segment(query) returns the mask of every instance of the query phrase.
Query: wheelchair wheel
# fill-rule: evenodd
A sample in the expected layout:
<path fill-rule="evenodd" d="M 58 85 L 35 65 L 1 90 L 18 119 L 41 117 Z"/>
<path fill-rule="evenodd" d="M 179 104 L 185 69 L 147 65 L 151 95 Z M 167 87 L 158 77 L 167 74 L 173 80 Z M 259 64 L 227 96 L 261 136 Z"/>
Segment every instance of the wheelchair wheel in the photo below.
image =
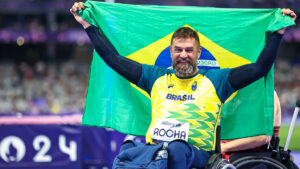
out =
<path fill-rule="evenodd" d="M 283 164 L 269 157 L 257 156 L 245 156 L 247 157 L 243 157 L 232 162 L 233 165 L 238 169 L 287 169 Z"/>

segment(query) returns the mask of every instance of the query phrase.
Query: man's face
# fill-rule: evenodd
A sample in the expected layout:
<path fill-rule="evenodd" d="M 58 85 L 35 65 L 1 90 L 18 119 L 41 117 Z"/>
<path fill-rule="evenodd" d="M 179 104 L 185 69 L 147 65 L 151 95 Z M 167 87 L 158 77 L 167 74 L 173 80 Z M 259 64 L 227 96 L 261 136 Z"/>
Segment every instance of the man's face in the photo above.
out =
<path fill-rule="evenodd" d="M 197 65 L 197 61 L 200 55 L 202 49 L 196 43 L 195 39 L 193 38 L 189 38 L 185 39 L 182 38 L 178 39 L 173 39 L 173 43 L 171 47 L 172 66 L 175 71 L 176 75 L 180 77 L 186 77 L 194 75 L 198 70 Z"/>

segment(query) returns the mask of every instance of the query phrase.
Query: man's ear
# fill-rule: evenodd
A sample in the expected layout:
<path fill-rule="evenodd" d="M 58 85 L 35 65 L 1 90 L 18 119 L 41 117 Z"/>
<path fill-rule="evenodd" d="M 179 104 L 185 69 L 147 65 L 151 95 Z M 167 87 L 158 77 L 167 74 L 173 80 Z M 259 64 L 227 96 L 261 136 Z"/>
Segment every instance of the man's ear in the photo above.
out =
<path fill-rule="evenodd" d="M 200 45 L 198 52 L 197 60 L 198 59 L 199 59 L 200 56 L 202 51 L 202 47 Z"/>

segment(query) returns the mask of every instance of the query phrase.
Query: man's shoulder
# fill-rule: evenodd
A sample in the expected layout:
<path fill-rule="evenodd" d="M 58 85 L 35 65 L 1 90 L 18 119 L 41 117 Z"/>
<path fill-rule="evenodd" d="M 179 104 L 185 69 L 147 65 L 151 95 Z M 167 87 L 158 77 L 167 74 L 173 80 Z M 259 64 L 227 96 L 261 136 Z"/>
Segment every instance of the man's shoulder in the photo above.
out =
<path fill-rule="evenodd" d="M 164 67 L 157 66 L 144 64 L 142 66 L 142 75 L 138 83 L 138 87 L 139 87 L 143 89 L 148 92 L 149 95 L 151 91 L 153 86 L 157 79 L 158 79 L 163 76 L 167 74 L 170 74 L 174 72 L 173 70 L 168 69 Z"/>

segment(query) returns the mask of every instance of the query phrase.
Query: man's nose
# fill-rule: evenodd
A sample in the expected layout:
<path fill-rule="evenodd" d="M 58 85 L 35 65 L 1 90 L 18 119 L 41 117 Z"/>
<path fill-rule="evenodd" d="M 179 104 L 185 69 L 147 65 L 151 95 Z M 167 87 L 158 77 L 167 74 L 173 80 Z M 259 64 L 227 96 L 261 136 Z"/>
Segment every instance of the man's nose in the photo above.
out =
<path fill-rule="evenodd" d="M 186 51 L 184 49 L 181 53 L 180 57 L 183 58 L 187 58 L 188 56 Z"/>

